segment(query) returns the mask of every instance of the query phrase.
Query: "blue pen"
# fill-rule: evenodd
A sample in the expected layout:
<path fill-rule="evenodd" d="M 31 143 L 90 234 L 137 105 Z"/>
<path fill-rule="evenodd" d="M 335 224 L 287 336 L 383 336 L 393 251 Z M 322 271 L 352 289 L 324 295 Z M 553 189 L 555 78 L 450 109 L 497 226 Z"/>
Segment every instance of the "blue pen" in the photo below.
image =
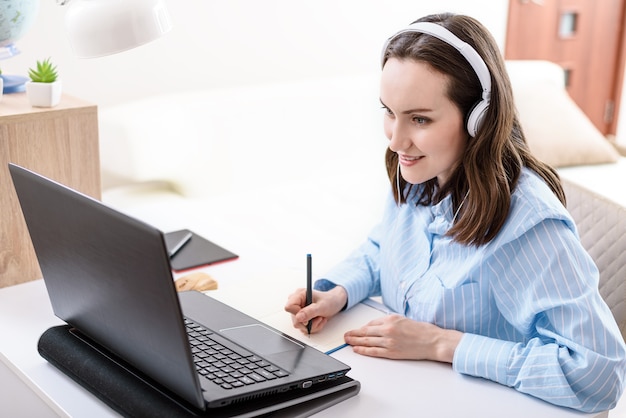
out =
<path fill-rule="evenodd" d="M 305 306 L 311 305 L 312 301 L 312 259 L 311 254 L 307 254 L 307 280 L 306 295 L 306 299 Z M 309 320 L 306 326 L 308 334 L 310 335 L 312 322 L 313 321 Z"/>
<path fill-rule="evenodd" d="M 350 345 L 346 343 L 345 343 L 341 345 L 329 350 L 324 353 L 328 355 L 329 355 L 346 347 Z"/>

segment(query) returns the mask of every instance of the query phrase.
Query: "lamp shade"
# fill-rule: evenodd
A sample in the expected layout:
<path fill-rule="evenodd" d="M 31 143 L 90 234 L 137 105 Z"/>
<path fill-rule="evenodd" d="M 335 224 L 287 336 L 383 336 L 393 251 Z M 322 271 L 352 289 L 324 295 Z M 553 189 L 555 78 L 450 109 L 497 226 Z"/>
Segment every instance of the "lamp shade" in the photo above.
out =
<path fill-rule="evenodd" d="M 170 19 L 164 0 L 73 0 L 70 4 L 65 16 L 66 28 L 70 43 L 76 55 L 82 58 L 93 58 L 118 53 L 150 42 L 160 37 L 171 29 Z"/>

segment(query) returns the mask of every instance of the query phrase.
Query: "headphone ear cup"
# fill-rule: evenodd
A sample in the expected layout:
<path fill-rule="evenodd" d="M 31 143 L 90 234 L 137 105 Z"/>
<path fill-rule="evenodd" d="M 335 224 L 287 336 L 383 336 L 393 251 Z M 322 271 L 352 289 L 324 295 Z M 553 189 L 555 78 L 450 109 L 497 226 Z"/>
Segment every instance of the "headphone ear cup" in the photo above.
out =
<path fill-rule="evenodd" d="M 468 132 L 471 137 L 475 137 L 486 115 L 487 110 L 489 106 L 489 100 L 481 100 L 474 105 L 468 114 L 466 126 Z"/>

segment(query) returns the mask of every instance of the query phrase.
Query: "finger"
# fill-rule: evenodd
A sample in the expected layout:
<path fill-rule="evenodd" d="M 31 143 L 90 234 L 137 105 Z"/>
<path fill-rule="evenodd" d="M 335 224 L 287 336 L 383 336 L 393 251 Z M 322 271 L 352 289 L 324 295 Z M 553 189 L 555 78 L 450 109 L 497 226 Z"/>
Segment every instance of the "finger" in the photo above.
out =
<path fill-rule="evenodd" d="M 379 347 L 363 346 L 352 346 L 353 352 L 363 355 L 373 357 L 388 358 L 389 356 L 387 350 L 384 348 Z"/>
<path fill-rule="evenodd" d="M 304 309 L 299 309 L 296 313 L 291 315 L 293 325 L 297 328 L 301 328 L 301 327 L 305 328 L 309 321 L 312 321 L 318 317 L 309 318 L 306 311 L 305 313 L 304 311 L 303 313 Z"/>
<path fill-rule="evenodd" d="M 308 332 L 307 331 L 306 326 L 300 322 L 293 319 L 292 324 L 293 322 L 293 327 L 299 330 L 304 333 Z"/>
<path fill-rule="evenodd" d="M 354 329 L 355 330 L 350 330 L 344 333 L 344 340 L 345 338 L 354 337 L 365 336 L 366 334 L 363 327 L 362 328 Z"/>
<path fill-rule="evenodd" d="M 344 334 L 344 338 L 347 337 L 379 337 L 383 336 L 380 326 L 374 325 L 365 325 L 363 327 L 348 331 Z"/>
<path fill-rule="evenodd" d="M 303 323 L 302 321 L 298 321 L 295 316 L 292 315 L 292 323 L 294 327 L 295 328 L 306 334 L 308 333 L 307 324 L 308 321 Z M 311 332 L 315 331 L 314 330 L 312 326 Z"/>
<path fill-rule="evenodd" d="M 315 333 L 321 331 L 328 321 L 328 318 L 324 317 L 317 317 L 313 319 L 312 318 L 311 327 L 311 333 Z"/>
<path fill-rule="evenodd" d="M 311 305 L 300 308 L 296 314 L 296 319 L 301 322 L 306 324 L 308 321 L 313 319 L 317 317 L 325 316 L 320 312 L 321 308 L 320 304 L 316 303 L 309 304 Z"/>
<path fill-rule="evenodd" d="M 306 324 L 319 316 L 317 313 L 317 307 L 313 304 L 299 310 L 296 314 L 296 320 L 306 326 Z"/>
<path fill-rule="evenodd" d="M 344 339 L 349 345 L 353 346 L 375 347 L 379 347 L 383 346 L 382 342 L 380 337 L 357 336 L 351 335 L 344 335 Z"/>
<path fill-rule="evenodd" d="M 287 304 L 284 306 L 284 310 L 289 313 L 293 315 L 297 314 L 302 308 L 302 306 L 298 304 Z"/>
<path fill-rule="evenodd" d="M 304 306 L 306 302 L 306 298 L 304 289 L 299 289 L 289 296 L 286 303 L 284 307 L 285 311 L 295 314 Z"/>
<path fill-rule="evenodd" d="M 299 304 L 303 301 L 304 301 L 306 296 L 305 294 L 305 290 L 300 288 L 288 296 L 286 305 L 287 304 Z"/>
<path fill-rule="evenodd" d="M 311 334 L 321 331 L 328 321 L 328 319 L 324 317 L 316 317 L 311 320 Z M 295 328 L 308 335 L 308 331 L 307 326 L 308 321 L 304 322 L 298 321 L 293 314 L 292 317 L 292 323 Z"/>

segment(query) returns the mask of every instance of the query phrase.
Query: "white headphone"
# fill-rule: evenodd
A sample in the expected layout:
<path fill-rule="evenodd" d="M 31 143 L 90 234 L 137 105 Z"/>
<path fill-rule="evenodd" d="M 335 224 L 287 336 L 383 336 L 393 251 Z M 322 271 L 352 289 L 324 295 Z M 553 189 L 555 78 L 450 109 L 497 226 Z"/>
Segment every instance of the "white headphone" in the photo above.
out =
<path fill-rule="evenodd" d="M 491 80 L 490 73 L 487 66 L 475 49 L 442 26 L 431 22 L 418 22 L 412 24 L 396 33 L 386 41 L 382 51 L 382 55 L 381 64 L 384 64 L 385 57 L 385 53 L 391 41 L 401 34 L 411 32 L 424 33 L 435 37 L 447 43 L 457 49 L 470 64 L 477 76 L 480 82 L 482 90 L 481 99 L 471 109 L 467 117 L 467 130 L 471 137 L 475 137 L 478 130 L 483 121 L 490 102 L 491 84 Z"/>

